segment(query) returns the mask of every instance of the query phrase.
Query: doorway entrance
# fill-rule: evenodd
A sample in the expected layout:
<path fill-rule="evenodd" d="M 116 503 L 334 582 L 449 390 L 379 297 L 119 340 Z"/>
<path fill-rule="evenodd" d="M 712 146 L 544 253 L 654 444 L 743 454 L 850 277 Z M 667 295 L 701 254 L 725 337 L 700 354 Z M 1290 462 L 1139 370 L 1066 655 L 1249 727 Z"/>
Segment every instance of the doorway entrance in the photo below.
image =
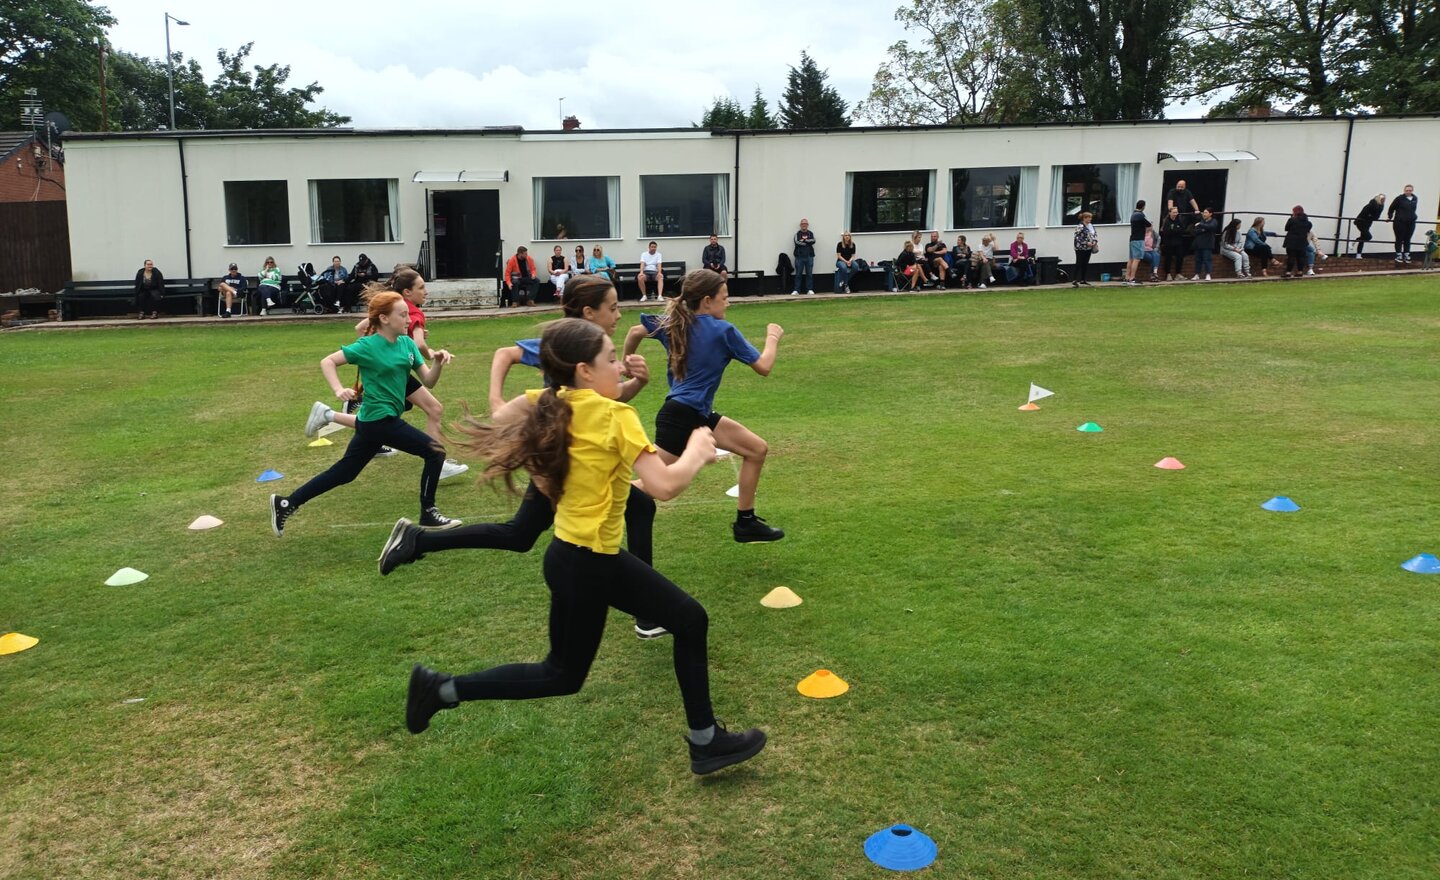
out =
<path fill-rule="evenodd" d="M 1180 180 L 1186 181 L 1186 189 L 1191 191 L 1200 209 L 1208 208 L 1219 218 L 1223 228 L 1228 173 L 1227 169 L 1176 169 L 1165 171 L 1163 175 L 1163 187 L 1158 204 L 1158 215 L 1162 217 L 1168 212 L 1168 195 Z M 1187 215 L 1189 208 L 1181 205 L 1182 216 Z M 1187 217 L 1189 224 L 1200 218 L 1196 217 Z"/>
<path fill-rule="evenodd" d="M 433 279 L 498 278 L 500 273 L 499 252 L 501 244 L 498 190 L 429 191 L 432 270 Z"/>

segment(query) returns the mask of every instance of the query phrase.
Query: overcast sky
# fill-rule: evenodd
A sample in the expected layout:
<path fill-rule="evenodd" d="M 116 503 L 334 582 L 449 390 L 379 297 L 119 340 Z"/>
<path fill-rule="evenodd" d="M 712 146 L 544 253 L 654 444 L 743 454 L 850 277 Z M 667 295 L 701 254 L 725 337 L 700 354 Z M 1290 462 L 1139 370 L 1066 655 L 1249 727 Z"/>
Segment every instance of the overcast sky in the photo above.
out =
<path fill-rule="evenodd" d="M 731 95 L 747 106 L 758 84 L 775 111 L 790 65 L 798 65 L 801 50 L 809 50 L 849 105 L 863 99 L 887 48 L 905 33 L 892 15 L 901 0 L 832 0 L 821 5 L 740 0 L 716 3 L 549 2 L 513 4 L 451 0 L 405 3 L 353 0 L 347 4 L 265 0 L 226 2 L 187 0 L 100 0 L 119 22 L 109 33 L 114 48 L 156 58 L 165 56 L 165 11 L 191 24 L 170 27 L 172 48 L 200 61 L 211 78 L 218 69 L 214 53 L 254 41 L 251 63 L 291 65 L 290 86 L 318 82 L 325 90 L 318 103 L 352 118 L 357 127 L 469 127 L 516 124 L 532 129 L 558 129 L 561 96 L 565 115 L 577 115 L 586 128 L 673 127 L 696 123 L 716 96 Z"/>

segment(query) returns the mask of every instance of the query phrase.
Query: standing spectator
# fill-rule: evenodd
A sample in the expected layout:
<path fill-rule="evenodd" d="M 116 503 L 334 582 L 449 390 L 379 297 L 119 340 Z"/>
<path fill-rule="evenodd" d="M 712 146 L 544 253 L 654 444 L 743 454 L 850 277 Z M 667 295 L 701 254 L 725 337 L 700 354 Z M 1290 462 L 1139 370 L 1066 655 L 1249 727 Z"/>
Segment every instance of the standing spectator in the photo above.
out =
<path fill-rule="evenodd" d="M 702 268 L 709 269 L 721 275 L 722 279 L 728 279 L 728 272 L 725 246 L 719 244 L 717 235 L 712 234 L 709 239 L 709 243 L 702 253 Z"/>
<path fill-rule="evenodd" d="M 1175 187 L 1167 196 L 1167 213 L 1170 208 L 1175 208 L 1181 213 L 1181 217 L 1187 227 L 1195 222 L 1200 209 L 1192 192 L 1187 189 L 1185 180 L 1177 180 Z"/>
<path fill-rule="evenodd" d="M 1353 256 L 1358 259 L 1363 257 L 1363 250 L 1365 243 L 1373 239 L 1370 230 L 1373 223 L 1378 220 L 1384 208 L 1386 197 L 1384 193 L 1379 193 L 1370 200 L 1360 211 L 1354 221 L 1354 226 L 1360 233 L 1356 240 L 1356 249 Z"/>
<path fill-rule="evenodd" d="M 1153 224 L 1147 221 L 1145 232 L 1143 257 L 1150 267 L 1150 274 L 1149 281 L 1155 283 L 1160 281 L 1160 271 L 1161 257 L 1159 245 Z"/>
<path fill-rule="evenodd" d="M 283 299 L 281 286 L 283 278 L 272 255 L 267 257 L 258 276 L 257 298 L 260 302 L 260 315 L 267 315 L 270 308 L 276 307 L 277 303 Z"/>
<path fill-rule="evenodd" d="M 1302 206 L 1297 205 L 1292 208 L 1292 214 L 1285 224 L 1285 233 L 1283 244 L 1286 251 L 1286 262 L 1283 278 L 1292 278 L 1292 269 L 1296 278 L 1304 274 L 1306 250 L 1312 225 L 1304 211 Z"/>
<path fill-rule="evenodd" d="M 957 236 L 957 240 L 950 253 L 953 277 L 957 278 L 961 288 L 965 289 L 973 285 L 977 279 L 974 269 L 975 251 L 970 247 L 966 236 L 962 234 Z M 980 284 L 982 289 L 986 285 Z"/>
<path fill-rule="evenodd" d="M 344 286 L 348 278 L 348 271 L 344 268 L 340 255 L 332 256 L 332 265 L 313 279 L 317 282 L 316 297 L 327 313 L 339 313 Z"/>
<path fill-rule="evenodd" d="M 1208 207 L 1201 211 L 1201 217 L 1194 227 L 1193 245 L 1195 252 L 1194 274 L 1191 281 L 1199 280 L 1211 281 L 1214 252 L 1220 227 L 1219 221 Z"/>
<path fill-rule="evenodd" d="M 548 270 L 549 281 L 554 285 L 556 301 L 562 300 L 564 287 L 570 275 L 570 265 L 561 245 L 555 245 L 549 261 Z"/>
<path fill-rule="evenodd" d="M 1129 250 L 1125 281 L 1131 284 L 1138 284 L 1137 272 L 1139 264 L 1144 258 L 1144 242 L 1146 228 L 1151 225 L 1143 210 L 1147 203 L 1143 200 L 1138 200 L 1130 219 Z"/>
<path fill-rule="evenodd" d="M 378 268 L 365 253 L 360 253 L 356 263 L 350 271 L 348 279 L 342 289 L 341 298 L 341 309 L 346 312 L 353 312 L 359 299 L 360 294 L 368 284 L 378 282 L 380 275 Z"/>
<path fill-rule="evenodd" d="M 164 296 L 164 276 L 154 265 L 152 260 L 146 259 L 135 277 L 135 290 L 138 319 L 142 320 L 148 318 L 155 319 L 159 317 L 158 310 Z"/>
<path fill-rule="evenodd" d="M 845 231 L 835 246 L 836 257 L 834 287 L 836 293 L 850 293 L 850 279 L 857 273 L 867 271 L 869 267 L 864 260 L 855 256 L 857 248 L 849 231 Z"/>
<path fill-rule="evenodd" d="M 1414 193 L 1414 185 L 1406 184 L 1403 193 L 1394 200 L 1387 212 L 1387 217 L 1392 220 L 1392 226 L 1396 247 L 1396 262 L 1410 263 L 1411 244 L 1416 225 L 1418 209 L 1418 201 Z"/>
<path fill-rule="evenodd" d="M 658 250 L 658 245 L 654 240 L 648 243 L 647 250 L 640 255 L 641 272 L 637 274 L 637 281 L 641 294 L 641 302 L 645 302 L 648 296 L 647 289 L 647 281 L 652 282 L 656 288 L 655 301 L 660 301 L 663 296 L 664 281 L 663 266 L 663 256 Z"/>
<path fill-rule="evenodd" d="M 606 275 L 611 281 L 612 285 L 617 283 L 616 265 L 613 259 L 604 254 L 602 246 L 596 245 L 593 249 L 591 258 L 587 262 L 587 271 L 593 275 Z"/>
<path fill-rule="evenodd" d="M 1017 232 L 1015 241 L 1010 245 L 1010 259 L 1008 280 L 1022 284 L 1031 284 L 1035 277 L 1034 266 L 1034 253 L 1025 240 L 1023 232 Z"/>
<path fill-rule="evenodd" d="M 1235 217 L 1227 224 L 1221 237 L 1221 254 L 1232 262 L 1236 276 L 1240 278 L 1250 278 L 1250 261 L 1239 232 L 1241 222 L 1239 218 Z"/>
<path fill-rule="evenodd" d="M 1165 281 L 1183 280 L 1183 263 L 1185 252 L 1184 235 L 1187 227 L 1177 207 L 1172 205 L 1162 223 L 1160 231 L 1161 239 L 1161 249 L 1164 265 Z"/>
<path fill-rule="evenodd" d="M 929 242 L 924 245 L 924 256 L 928 273 L 936 280 L 937 289 L 946 290 L 945 283 L 948 273 L 948 265 L 945 258 L 949 248 L 941 241 L 939 231 L 931 231 Z"/>
<path fill-rule="evenodd" d="M 919 290 L 925 279 L 925 273 L 922 262 L 917 256 L 915 246 L 912 240 L 906 240 L 902 251 L 898 256 L 895 262 L 895 269 L 899 276 L 899 280 L 905 288 L 912 291 Z"/>
<path fill-rule="evenodd" d="M 1261 275 L 1268 278 L 1268 269 L 1275 261 L 1272 249 L 1266 240 L 1268 236 L 1273 238 L 1273 233 L 1266 233 L 1265 228 L 1265 222 L 1263 217 L 1256 217 L 1246 235 L 1244 250 L 1249 254 L 1252 274 L 1257 263 L 1261 268 Z"/>
<path fill-rule="evenodd" d="M 1076 256 L 1075 263 L 1075 276 L 1072 280 L 1072 287 L 1091 286 L 1086 279 L 1091 256 L 1099 250 L 1098 234 L 1092 223 L 1093 216 L 1092 212 L 1084 211 L 1079 216 L 1079 222 L 1074 233 L 1073 244 Z"/>
<path fill-rule="evenodd" d="M 815 234 L 809 229 L 808 219 L 801 218 L 798 231 L 794 234 L 795 287 L 791 295 L 797 295 L 803 292 L 813 296 L 813 279 Z"/>
<path fill-rule="evenodd" d="M 573 262 L 571 268 L 572 275 L 578 275 L 589 274 L 588 266 L 583 245 L 575 246 Z"/>
<path fill-rule="evenodd" d="M 528 248 L 521 245 L 507 262 L 504 271 L 504 281 L 501 294 L 501 306 L 512 306 L 529 305 L 534 295 L 534 291 L 538 285 L 536 264 L 528 254 Z"/>
<path fill-rule="evenodd" d="M 247 283 L 245 277 L 239 272 L 237 263 L 229 263 L 227 274 L 222 277 L 217 287 L 218 294 L 223 298 L 224 304 L 221 314 L 224 318 L 232 317 L 232 306 L 237 295 L 244 304 L 247 291 Z"/>

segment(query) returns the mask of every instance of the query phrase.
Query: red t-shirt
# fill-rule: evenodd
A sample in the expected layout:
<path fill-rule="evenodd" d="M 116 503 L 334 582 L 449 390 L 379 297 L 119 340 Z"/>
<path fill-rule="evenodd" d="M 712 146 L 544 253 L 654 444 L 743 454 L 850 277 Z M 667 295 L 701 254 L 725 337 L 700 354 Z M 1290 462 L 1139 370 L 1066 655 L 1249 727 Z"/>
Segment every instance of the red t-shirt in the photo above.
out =
<path fill-rule="evenodd" d="M 425 317 L 423 313 L 413 302 L 406 300 L 408 315 L 407 335 L 414 337 L 416 329 L 425 329 Z"/>

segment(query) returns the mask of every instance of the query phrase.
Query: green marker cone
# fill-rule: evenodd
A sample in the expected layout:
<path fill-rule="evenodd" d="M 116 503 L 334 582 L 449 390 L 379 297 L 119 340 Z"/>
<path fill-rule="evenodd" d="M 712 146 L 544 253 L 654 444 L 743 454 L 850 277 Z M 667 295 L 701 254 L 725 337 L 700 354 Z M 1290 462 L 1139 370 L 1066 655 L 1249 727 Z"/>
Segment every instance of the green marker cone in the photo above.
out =
<path fill-rule="evenodd" d="M 1091 421 L 1078 426 L 1076 430 L 1081 432 L 1094 433 L 1103 432 L 1103 428 L 1095 422 Z"/>

